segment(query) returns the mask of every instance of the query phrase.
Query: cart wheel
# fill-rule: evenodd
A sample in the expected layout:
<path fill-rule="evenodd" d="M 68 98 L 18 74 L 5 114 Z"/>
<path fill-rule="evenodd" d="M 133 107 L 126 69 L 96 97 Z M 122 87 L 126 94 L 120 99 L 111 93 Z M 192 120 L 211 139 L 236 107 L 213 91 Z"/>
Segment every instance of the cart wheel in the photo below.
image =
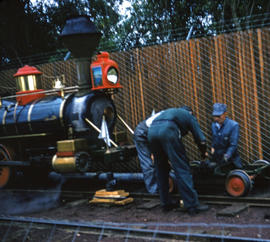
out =
<path fill-rule="evenodd" d="M 261 171 L 261 176 L 265 179 L 270 180 L 270 162 L 269 162 L 265 160 L 258 160 L 253 163 L 254 164 L 264 167 L 265 166 L 267 167 L 263 168 L 262 173 Z"/>
<path fill-rule="evenodd" d="M 268 161 L 264 160 L 257 160 L 252 164 L 263 165 L 269 165 L 270 163 Z"/>
<path fill-rule="evenodd" d="M 5 187 L 9 184 L 12 177 L 11 173 L 13 172 L 9 166 L 0 166 L 0 189 L 1 189 Z M 5 147 L 1 145 L 0 146 L 0 165 L 2 160 L 3 161 L 11 160 L 9 153 Z"/>
<path fill-rule="evenodd" d="M 169 193 L 173 193 L 174 189 L 175 191 L 175 186 L 173 178 L 169 176 Z"/>
<path fill-rule="evenodd" d="M 195 161 L 191 161 L 190 166 L 195 167 L 200 167 L 201 161 L 199 161 L 193 160 Z"/>
<path fill-rule="evenodd" d="M 230 195 L 234 197 L 238 197 L 247 195 L 250 191 L 252 187 L 252 182 L 249 176 L 245 171 L 241 170 L 232 170 L 228 175 L 225 182 L 225 186 L 226 190 Z"/>

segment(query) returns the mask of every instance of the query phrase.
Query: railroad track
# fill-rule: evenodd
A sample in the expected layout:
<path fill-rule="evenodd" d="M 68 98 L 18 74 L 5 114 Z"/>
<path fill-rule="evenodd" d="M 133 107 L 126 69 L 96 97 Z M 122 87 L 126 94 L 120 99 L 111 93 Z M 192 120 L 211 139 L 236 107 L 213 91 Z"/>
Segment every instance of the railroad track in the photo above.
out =
<path fill-rule="evenodd" d="M 239 227 L 239 230 L 249 230 L 250 228 L 258 230 L 258 234 L 266 230 L 270 230 L 270 224 L 227 224 L 187 223 L 165 223 L 167 224 L 157 222 L 153 223 L 125 223 L 125 221 L 120 223 L 104 222 L 95 222 L 96 218 L 91 218 L 94 222 L 85 222 L 65 220 L 44 219 L 32 217 L 3 216 L 3 214 L 0 218 L 0 242 L 17 241 L 113 241 L 128 241 L 129 239 L 133 241 L 173 241 L 177 240 L 188 241 L 259 241 L 261 242 L 265 241 L 270 242 L 270 239 L 262 239 L 247 237 L 238 237 L 231 232 Z M 208 204 L 222 205 L 229 206 L 233 204 L 244 204 L 247 206 L 270 207 L 270 199 L 262 197 L 248 197 L 236 198 L 225 196 L 202 195 L 198 198 Z M 17 193 L 24 194 L 31 194 L 35 193 L 53 196 L 57 195 L 59 199 L 70 201 L 80 200 L 85 201 L 94 195 L 94 191 L 74 191 L 42 190 L 7 190 L 5 192 L 12 196 Z M 159 203 L 159 196 L 146 193 L 130 192 L 130 196 L 141 201 L 155 201 Z M 174 195 L 175 199 L 181 197 Z M 39 240 L 42 235 L 43 240 Z M 67 203 L 68 207 L 71 204 Z"/>
<path fill-rule="evenodd" d="M 199 195 L 199 200 L 209 204 L 218 205 L 244 204 L 247 204 L 248 206 L 261 207 L 270 207 L 270 197 L 257 196 L 235 197 L 216 195 Z M 89 199 L 94 196 L 95 191 L 88 191 L 82 190 L 84 191 L 62 190 L 63 191 L 57 190 L 52 190 L 30 189 L 13 189 L 11 190 L 5 190 L 1 192 L 4 193 L 8 196 L 13 196 L 17 194 L 44 194 L 52 196 L 56 195 L 60 197 L 61 200 L 70 201 L 81 199 Z M 149 200 L 154 199 L 159 199 L 160 196 L 142 192 L 129 192 L 130 196 L 135 199 L 137 198 Z M 181 200 L 181 196 L 174 194 L 172 196 L 176 199 Z"/>
<path fill-rule="evenodd" d="M 261 207 L 270 207 L 270 198 L 266 197 L 234 197 L 226 196 L 206 195 L 199 195 L 199 200 L 209 204 L 218 205 L 222 205 L 243 204 L 247 204 L 248 206 Z M 94 192 L 76 191 L 62 191 L 61 196 L 62 199 L 67 200 L 72 200 L 88 198 L 92 197 L 94 194 Z M 130 192 L 130 196 L 136 199 L 137 198 L 145 199 L 149 200 L 154 199 L 159 199 L 159 197 L 160 196 L 147 193 Z M 181 197 L 177 195 L 173 195 L 174 199 L 180 199 L 181 201 Z"/>
<path fill-rule="evenodd" d="M 269 229 L 270 225 L 243 225 L 239 226 L 234 224 L 216 224 L 194 223 L 172 224 L 168 223 L 164 224 L 160 223 L 137 224 L 125 223 L 114 223 L 104 222 L 100 223 L 94 222 L 78 222 L 63 220 L 56 220 L 25 217 L 7 216 L 0 216 L 0 233 L 3 233 L 1 242 L 9 241 L 13 241 L 15 230 L 17 234 L 15 241 L 37 241 L 42 236 L 45 241 L 101 241 L 109 238 L 110 241 L 128 241 L 130 238 L 133 241 L 174 241 L 178 240 L 185 241 L 250 241 L 270 242 L 270 239 L 260 239 L 249 237 L 239 237 L 230 235 L 226 235 L 226 229 L 233 228 L 245 229 L 254 228 L 259 230 L 264 229 Z M 209 228 L 218 229 L 223 228 L 222 234 L 214 234 L 206 232 L 206 227 L 209 231 Z M 18 230 L 20 234 L 18 237 Z"/>

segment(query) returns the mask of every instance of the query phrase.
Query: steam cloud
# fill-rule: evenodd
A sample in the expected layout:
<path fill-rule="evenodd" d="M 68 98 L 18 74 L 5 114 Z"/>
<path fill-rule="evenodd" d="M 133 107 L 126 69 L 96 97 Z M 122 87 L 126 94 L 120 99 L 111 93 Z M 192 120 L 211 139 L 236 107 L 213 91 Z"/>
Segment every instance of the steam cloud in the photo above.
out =
<path fill-rule="evenodd" d="M 35 191 L 31 191 L 23 190 L 18 192 L 14 192 L 6 190 L 0 190 L 0 214 L 5 215 L 12 215 L 19 214 L 32 213 L 45 210 L 59 206 L 59 200 L 61 192 L 61 188 L 64 180 L 60 175 L 56 174 L 52 174 L 49 178 L 49 187 L 43 188 Z"/>

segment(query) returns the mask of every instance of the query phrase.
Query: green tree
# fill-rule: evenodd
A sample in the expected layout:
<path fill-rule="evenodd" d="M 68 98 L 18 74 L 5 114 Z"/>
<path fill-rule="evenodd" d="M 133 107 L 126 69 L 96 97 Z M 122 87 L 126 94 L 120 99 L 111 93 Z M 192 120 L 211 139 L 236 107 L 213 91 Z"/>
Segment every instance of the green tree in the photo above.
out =
<path fill-rule="evenodd" d="M 155 44 L 184 39 L 188 36 L 189 31 L 192 27 L 192 36 L 194 37 L 217 34 L 224 32 L 240 30 L 262 26 L 269 24 L 270 18 L 270 1 L 266 0 L 229 0 L 217 1 L 201 0 L 202 1 L 189 0 L 130 0 L 132 7 L 130 10 L 130 17 L 123 22 L 118 32 L 126 42 L 121 42 L 122 48 L 128 48 L 140 45 L 151 44 Z"/>
<path fill-rule="evenodd" d="M 224 0 L 223 4 L 222 19 L 223 23 L 222 28 L 225 31 L 237 30 L 241 30 L 260 26 L 269 23 L 270 1 L 266 0 Z"/>
<path fill-rule="evenodd" d="M 118 8 L 123 0 L 114 1 L 98 0 L 93 1 L 81 0 L 56 0 L 52 3 L 47 3 L 39 0 L 35 6 L 28 0 L 4 0 L 0 2 L 0 30 L 2 34 L 0 36 L 0 64 L 8 64 L 17 66 L 21 66 L 27 64 L 37 63 L 36 54 L 46 53 L 42 58 L 37 59 L 42 62 L 47 62 L 50 57 L 50 52 L 65 48 L 64 47 L 59 37 L 67 19 L 77 15 L 89 15 L 92 21 L 96 24 L 98 29 L 102 32 L 103 36 L 102 42 L 107 42 L 113 39 L 116 34 L 115 27 L 119 21 L 119 13 Z M 111 44 L 115 42 L 111 41 Z"/>
<path fill-rule="evenodd" d="M 9 64 L 19 65 L 37 63 L 38 61 L 45 62 L 50 59 L 54 60 L 59 57 L 63 58 L 65 48 L 59 38 L 59 37 L 67 19 L 73 16 L 84 14 L 88 15 L 102 33 L 102 38 L 99 48 L 104 50 L 127 49 L 137 46 L 156 44 L 172 41 L 186 39 L 192 28 L 192 33 L 191 37 L 196 37 L 263 26 L 270 24 L 270 1 L 266 0 L 228 0 L 216 1 L 202 0 L 198 1 L 194 0 L 130 0 L 131 6 L 128 10 L 127 16 L 121 16 L 119 9 L 124 0 L 56 0 L 52 3 L 39 0 L 35 6 L 28 0 L 2 0 L 0 3 L 0 64 Z M 51 53 L 57 51 L 56 56 L 51 57 Z M 35 58 L 38 53 L 40 58 Z"/>

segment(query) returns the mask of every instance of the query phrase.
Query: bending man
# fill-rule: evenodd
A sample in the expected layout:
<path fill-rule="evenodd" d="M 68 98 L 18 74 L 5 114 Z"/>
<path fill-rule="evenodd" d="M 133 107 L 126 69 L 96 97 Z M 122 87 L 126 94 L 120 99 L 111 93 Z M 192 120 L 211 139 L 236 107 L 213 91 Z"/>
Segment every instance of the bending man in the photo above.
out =
<path fill-rule="evenodd" d="M 182 137 L 186 135 L 189 131 L 193 134 L 194 139 L 200 150 L 203 158 L 205 158 L 206 152 L 206 139 L 200 128 L 196 118 L 189 112 L 183 108 L 169 108 L 171 109 L 164 110 L 152 123 L 148 131 L 148 139 L 151 151 L 154 155 L 154 162 L 157 174 L 157 178 L 159 189 L 161 205 L 166 211 L 177 206 L 174 204 L 169 193 L 169 188 L 168 179 L 170 166 L 167 160 L 170 160 L 171 166 L 175 173 L 178 188 L 186 209 L 190 215 L 203 211 L 208 210 L 208 206 L 199 204 L 197 193 L 193 186 L 193 179 L 190 170 L 189 161 L 186 155 L 185 148 L 182 142 Z"/>

